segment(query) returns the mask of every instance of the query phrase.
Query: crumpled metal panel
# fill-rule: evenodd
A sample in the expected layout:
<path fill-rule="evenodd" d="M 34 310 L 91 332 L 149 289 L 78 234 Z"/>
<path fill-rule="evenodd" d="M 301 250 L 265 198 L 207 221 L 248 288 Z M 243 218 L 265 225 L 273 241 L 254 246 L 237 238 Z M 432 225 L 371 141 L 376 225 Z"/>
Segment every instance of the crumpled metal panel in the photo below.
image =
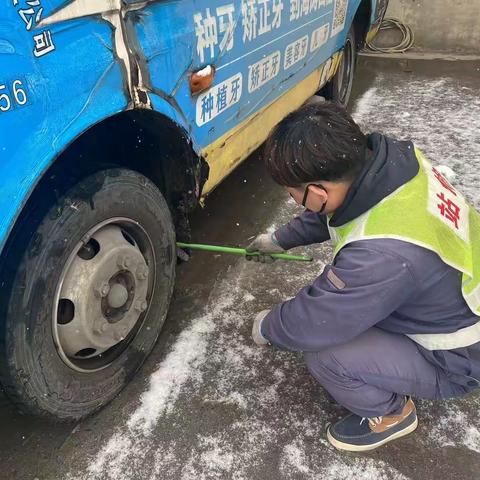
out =
<path fill-rule="evenodd" d="M 2 0 L 0 12 L 0 179 L 0 237 L 2 245 L 10 227 L 38 178 L 57 155 L 79 134 L 102 119 L 126 108 L 128 101 L 125 91 L 125 81 L 121 66 L 114 53 L 111 26 L 100 18 L 81 19 L 40 28 L 39 23 L 55 9 L 61 6 L 62 1 L 42 0 Z"/>

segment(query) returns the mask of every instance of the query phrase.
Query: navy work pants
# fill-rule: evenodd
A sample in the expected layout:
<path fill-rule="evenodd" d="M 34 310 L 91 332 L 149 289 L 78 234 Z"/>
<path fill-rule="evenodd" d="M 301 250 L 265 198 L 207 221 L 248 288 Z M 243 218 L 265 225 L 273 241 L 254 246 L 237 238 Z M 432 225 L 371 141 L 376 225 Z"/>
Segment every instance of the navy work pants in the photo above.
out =
<path fill-rule="evenodd" d="M 332 396 L 340 404 L 356 414 L 368 418 L 387 415 L 400 410 L 405 395 L 427 399 L 453 398 L 465 393 L 464 387 L 453 383 L 443 371 L 425 359 L 414 342 L 404 335 L 387 332 L 378 328 L 372 328 L 347 343 L 314 353 L 303 353 L 310 372 L 315 378 Z"/>

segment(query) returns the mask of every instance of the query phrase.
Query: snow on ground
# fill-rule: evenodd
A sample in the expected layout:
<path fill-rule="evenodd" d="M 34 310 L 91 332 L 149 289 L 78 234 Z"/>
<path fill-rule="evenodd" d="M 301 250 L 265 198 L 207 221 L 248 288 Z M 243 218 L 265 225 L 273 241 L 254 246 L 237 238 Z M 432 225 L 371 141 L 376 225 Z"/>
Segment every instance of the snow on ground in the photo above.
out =
<path fill-rule="evenodd" d="M 453 447 L 461 445 L 474 452 L 480 453 L 480 433 L 479 416 L 480 400 L 477 394 L 474 400 L 470 399 L 470 410 L 465 404 L 465 400 L 461 399 L 451 405 L 444 403 L 444 411 L 434 420 L 432 428 L 428 432 L 428 437 L 431 442 L 442 447 Z M 471 409 L 473 405 L 476 411 L 472 413 Z"/>
<path fill-rule="evenodd" d="M 279 479 L 380 480 L 410 478 L 383 459 L 347 456 L 332 449 L 324 439 L 324 430 L 332 415 L 342 414 L 310 377 L 299 355 L 255 346 L 250 338 L 251 320 L 255 313 L 295 294 L 298 289 L 316 276 L 325 265 L 318 259 L 309 268 L 291 262 L 266 266 L 239 260 L 213 289 L 203 311 L 192 319 L 150 379 L 150 385 L 130 417 L 113 432 L 110 439 L 82 472 L 70 472 L 68 480 L 179 479 L 183 480 L 272 478 Z M 358 102 L 354 115 L 361 125 L 370 131 L 379 130 L 399 138 L 413 138 L 433 162 L 449 165 L 457 172 L 458 184 L 479 207 L 480 197 L 475 190 L 480 174 L 480 147 L 478 140 L 480 121 L 480 100 L 466 87 L 461 92 L 461 105 L 456 84 L 449 78 L 408 82 L 392 93 L 379 78 Z M 436 416 L 430 415 L 431 402 L 419 402 L 420 420 L 423 416 L 430 427 L 412 441 L 426 450 L 457 445 L 480 453 L 480 411 L 477 399 L 473 409 L 467 401 L 450 402 L 438 408 Z M 275 213 L 272 226 L 281 224 L 298 211 L 294 203 L 286 198 Z M 309 250 L 317 259 L 329 257 L 329 245 L 313 247 Z"/>

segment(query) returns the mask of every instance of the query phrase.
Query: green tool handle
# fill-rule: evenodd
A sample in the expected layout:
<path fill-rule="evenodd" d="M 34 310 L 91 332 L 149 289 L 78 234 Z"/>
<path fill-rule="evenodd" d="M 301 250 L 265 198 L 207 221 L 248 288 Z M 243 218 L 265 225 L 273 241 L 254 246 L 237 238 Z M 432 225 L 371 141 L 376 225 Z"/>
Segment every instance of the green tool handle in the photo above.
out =
<path fill-rule="evenodd" d="M 195 250 L 209 251 L 213 252 L 228 253 L 240 255 L 245 256 L 258 256 L 261 254 L 258 252 L 247 252 L 247 249 L 228 247 L 219 246 L 200 244 L 190 244 L 179 242 L 176 245 L 180 248 L 185 248 Z M 308 256 L 299 256 L 280 253 L 273 253 L 268 255 L 276 259 L 299 261 L 310 262 L 314 259 Z"/>

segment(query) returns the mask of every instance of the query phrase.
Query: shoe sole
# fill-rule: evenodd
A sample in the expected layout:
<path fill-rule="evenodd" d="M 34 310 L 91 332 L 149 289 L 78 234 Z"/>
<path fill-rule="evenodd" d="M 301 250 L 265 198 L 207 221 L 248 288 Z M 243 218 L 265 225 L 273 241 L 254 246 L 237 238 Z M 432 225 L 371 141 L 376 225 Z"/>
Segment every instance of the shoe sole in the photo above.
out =
<path fill-rule="evenodd" d="M 417 428 L 418 424 L 418 418 L 416 418 L 414 422 L 410 425 L 403 429 L 397 432 L 391 436 L 386 438 L 381 441 L 374 444 L 364 445 L 354 445 L 342 442 L 334 438 L 330 433 L 330 429 L 327 430 L 327 438 L 330 443 L 337 449 L 355 452 L 360 452 L 369 451 L 377 448 L 391 441 L 402 437 L 407 435 L 412 432 Z"/>

